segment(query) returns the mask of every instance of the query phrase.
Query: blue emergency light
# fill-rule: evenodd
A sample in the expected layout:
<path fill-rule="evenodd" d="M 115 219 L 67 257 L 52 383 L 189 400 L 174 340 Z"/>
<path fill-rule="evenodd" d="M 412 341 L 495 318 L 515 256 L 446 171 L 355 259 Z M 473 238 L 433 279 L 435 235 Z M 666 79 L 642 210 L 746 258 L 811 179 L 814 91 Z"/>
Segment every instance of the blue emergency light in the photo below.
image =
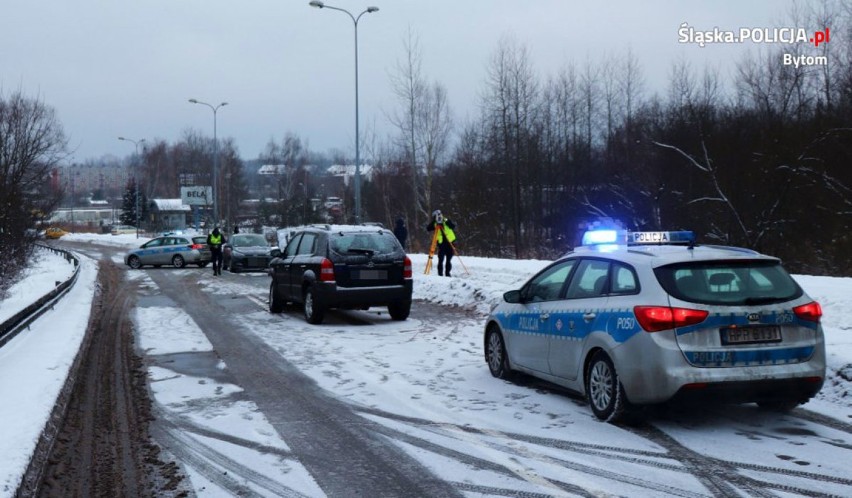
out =
<path fill-rule="evenodd" d="M 610 244 L 622 244 L 627 243 L 626 232 L 622 230 L 608 229 L 594 229 L 585 232 L 582 239 L 582 245 L 587 246 Z"/>

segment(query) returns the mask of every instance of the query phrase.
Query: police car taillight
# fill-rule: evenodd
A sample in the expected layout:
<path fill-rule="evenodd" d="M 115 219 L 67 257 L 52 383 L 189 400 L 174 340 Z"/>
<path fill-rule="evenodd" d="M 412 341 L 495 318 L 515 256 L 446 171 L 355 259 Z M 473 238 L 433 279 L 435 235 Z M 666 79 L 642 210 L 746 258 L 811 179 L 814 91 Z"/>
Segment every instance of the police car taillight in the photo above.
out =
<path fill-rule="evenodd" d="M 334 282 L 335 280 L 334 270 L 333 263 L 329 259 L 325 258 L 321 261 L 320 276 L 320 281 L 325 282 Z"/>
<path fill-rule="evenodd" d="M 194 244 L 190 245 L 190 248 L 195 250 L 199 250 L 203 248 L 203 245 L 201 244 Z"/>
<path fill-rule="evenodd" d="M 819 322 L 822 315 L 822 310 L 820 304 L 816 302 L 812 302 L 793 308 L 793 311 L 798 318 L 806 321 Z"/>
<path fill-rule="evenodd" d="M 634 314 L 641 327 L 648 332 L 655 332 L 693 325 L 703 322 L 707 317 L 709 313 L 705 310 L 698 310 L 683 308 L 664 307 L 652 306 L 636 306 L 634 309 Z"/>
<path fill-rule="evenodd" d="M 412 265 L 410 258 L 406 256 L 405 258 L 404 265 L 404 271 L 403 273 L 404 279 L 409 279 L 413 278 Z"/>

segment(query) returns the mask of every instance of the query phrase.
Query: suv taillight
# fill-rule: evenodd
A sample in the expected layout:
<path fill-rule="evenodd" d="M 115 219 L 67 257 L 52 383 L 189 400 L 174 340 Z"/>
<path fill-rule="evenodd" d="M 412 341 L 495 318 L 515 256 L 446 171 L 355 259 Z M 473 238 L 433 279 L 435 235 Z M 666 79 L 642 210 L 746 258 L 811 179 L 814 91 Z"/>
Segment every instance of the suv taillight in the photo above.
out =
<path fill-rule="evenodd" d="M 822 315 L 822 310 L 820 304 L 815 301 L 793 308 L 793 311 L 798 318 L 806 321 L 819 322 Z"/>
<path fill-rule="evenodd" d="M 321 261 L 320 276 L 320 281 L 325 282 L 334 282 L 335 280 L 333 263 L 329 259 L 325 258 Z"/>
<path fill-rule="evenodd" d="M 634 313 L 639 323 L 644 330 L 648 332 L 654 332 L 692 325 L 700 323 L 705 320 L 709 313 L 705 310 L 697 310 L 684 308 L 680 308 L 649 306 L 635 306 Z"/>
<path fill-rule="evenodd" d="M 413 278 L 412 265 L 410 258 L 407 256 L 405 257 L 404 266 L 404 271 L 403 273 L 404 279 L 409 279 Z"/>

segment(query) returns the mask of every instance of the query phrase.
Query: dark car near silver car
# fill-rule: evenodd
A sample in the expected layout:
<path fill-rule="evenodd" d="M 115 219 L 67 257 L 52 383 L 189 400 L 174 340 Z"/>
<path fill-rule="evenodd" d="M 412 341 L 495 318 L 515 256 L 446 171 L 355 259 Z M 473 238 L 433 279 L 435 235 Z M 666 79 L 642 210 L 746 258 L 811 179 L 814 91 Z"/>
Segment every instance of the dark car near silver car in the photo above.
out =
<path fill-rule="evenodd" d="M 264 236 L 260 234 L 234 234 L 227 243 L 223 245 L 223 267 L 234 273 L 242 271 L 267 271 L 270 262 L 272 258 L 271 253 L 272 248 Z"/>
<path fill-rule="evenodd" d="M 364 309 L 374 306 L 387 306 L 390 317 L 394 320 L 406 320 L 410 312 L 413 286 L 411 262 L 397 239 L 391 231 L 373 226 L 316 225 L 300 229 L 290 238 L 283 252 L 275 248 L 269 272 L 272 279 L 270 286 L 269 309 L 271 313 L 280 313 L 287 302 L 303 303 L 305 319 L 312 324 L 322 323 L 326 310 L 333 308 L 346 309 Z"/>

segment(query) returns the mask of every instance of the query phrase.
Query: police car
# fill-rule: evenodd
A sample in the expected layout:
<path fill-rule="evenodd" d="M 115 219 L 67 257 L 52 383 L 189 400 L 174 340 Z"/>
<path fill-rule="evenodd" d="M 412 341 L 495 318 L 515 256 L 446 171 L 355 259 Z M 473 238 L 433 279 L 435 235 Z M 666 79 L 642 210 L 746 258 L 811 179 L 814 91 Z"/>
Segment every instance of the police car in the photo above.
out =
<path fill-rule="evenodd" d="M 695 244 L 692 232 L 628 232 L 616 230 L 598 230 L 585 233 L 582 245 L 542 270 L 519 289 L 507 292 L 488 317 L 484 334 L 485 359 L 493 376 L 506 379 L 516 370 L 560 385 L 585 395 L 595 416 L 604 421 L 618 421 L 635 405 L 649 405 L 684 398 L 707 402 L 755 402 L 768 409 L 788 410 L 812 398 L 822 387 L 826 369 L 820 305 L 807 295 L 782 267 L 780 260 L 748 249 Z"/>

